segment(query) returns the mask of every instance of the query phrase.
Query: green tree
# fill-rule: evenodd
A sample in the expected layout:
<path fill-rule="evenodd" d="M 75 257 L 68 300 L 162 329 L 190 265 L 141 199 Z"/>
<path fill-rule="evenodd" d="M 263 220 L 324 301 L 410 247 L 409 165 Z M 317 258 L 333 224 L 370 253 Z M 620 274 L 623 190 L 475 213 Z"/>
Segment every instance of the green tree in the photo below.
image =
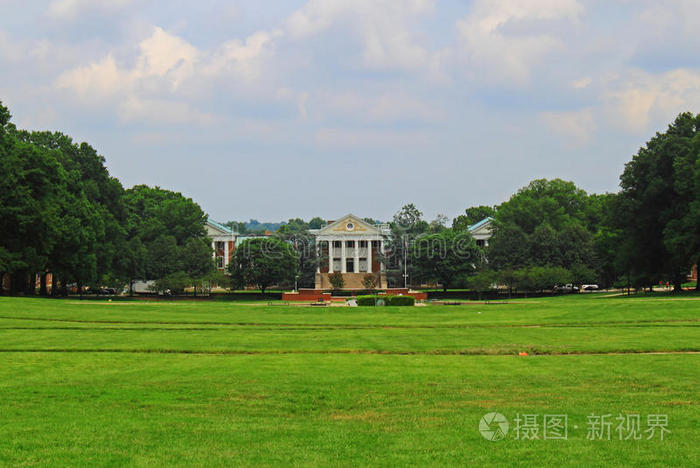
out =
<path fill-rule="evenodd" d="M 73 216 L 83 228 L 77 230 L 71 229 L 64 231 L 66 237 L 59 242 L 61 248 L 51 255 L 52 261 L 50 266 L 54 274 L 68 280 L 98 284 L 110 278 L 124 277 L 124 272 L 120 270 L 121 264 L 119 252 L 123 249 L 126 234 L 124 228 L 125 213 L 122 198 L 124 190 L 120 182 L 115 178 L 111 177 L 105 165 L 105 158 L 87 143 L 74 143 L 72 138 L 62 133 L 45 131 L 31 132 L 21 130 L 16 132 L 18 139 L 39 149 L 53 154 L 66 172 L 66 192 L 61 200 L 69 216 Z"/>
<path fill-rule="evenodd" d="M 333 272 L 328 275 L 331 285 L 334 290 L 342 290 L 345 286 L 344 280 L 343 276 L 341 272 Z"/>
<path fill-rule="evenodd" d="M 471 274 L 475 273 L 481 263 L 481 252 L 473 239 L 467 232 L 456 232 L 451 229 L 446 229 L 438 233 L 422 236 L 416 241 L 411 254 L 411 259 L 415 275 L 424 282 L 436 281 L 442 284 L 444 290 L 455 285 L 458 280 L 462 280 Z"/>
<path fill-rule="evenodd" d="M 124 198 L 126 216 L 125 227 L 127 235 L 122 256 L 129 282 L 138 279 L 159 279 L 181 272 L 194 281 L 209 273 L 212 267 L 211 247 L 205 231 L 206 215 L 195 202 L 179 193 L 166 190 L 157 187 L 153 188 L 143 185 L 139 185 L 125 191 Z M 139 277 L 133 275 L 144 275 Z"/>
<path fill-rule="evenodd" d="M 302 222 L 294 222 L 291 219 L 287 224 L 283 225 L 275 232 L 274 236 L 279 239 L 287 243 L 293 247 L 298 257 L 298 287 L 311 288 L 315 287 L 315 277 L 319 262 L 315 238 L 309 231 L 307 224 L 300 220 Z"/>
<path fill-rule="evenodd" d="M 362 283 L 364 288 L 367 290 L 374 290 L 377 285 L 377 278 L 376 274 L 368 273 L 364 275 Z"/>
<path fill-rule="evenodd" d="M 309 221 L 308 226 L 309 229 L 319 229 L 323 227 L 327 224 L 326 221 L 319 217 L 314 217 Z"/>
<path fill-rule="evenodd" d="M 621 189 L 618 215 L 623 227 L 624 234 L 632 245 L 628 251 L 632 274 L 651 287 L 658 280 L 670 280 L 674 285 L 674 290 L 678 291 L 692 264 L 700 258 L 697 239 L 697 207 L 699 195 L 697 177 L 700 173 L 697 169 L 699 139 L 700 116 L 686 113 L 679 115 L 664 133 L 658 133 L 626 164 L 621 179 Z"/>
<path fill-rule="evenodd" d="M 520 269 L 535 266 L 557 266 L 568 268 L 575 264 L 582 264 L 594 269 L 597 261 L 594 240 L 595 227 L 591 225 L 600 217 L 598 197 L 591 201 L 585 191 L 579 189 L 572 183 L 557 179 L 551 180 L 539 179 L 522 188 L 509 200 L 501 205 L 495 215 L 493 237 L 489 240 L 488 257 L 494 267 Z"/>
<path fill-rule="evenodd" d="M 495 216 L 496 211 L 495 207 L 481 205 L 467 208 L 464 215 L 457 216 L 453 221 L 452 228 L 456 230 L 467 230 L 472 225 L 486 218 Z"/>
<path fill-rule="evenodd" d="M 478 299 L 481 300 L 483 293 L 492 289 L 495 283 L 497 283 L 497 273 L 491 270 L 482 270 L 473 275 L 469 276 L 466 282 L 466 286 L 473 291 L 476 291 L 478 295 Z"/>
<path fill-rule="evenodd" d="M 429 225 L 422 217 L 422 212 L 416 208 L 414 204 L 407 204 L 402 207 L 400 211 L 395 214 L 390 225 L 391 236 L 388 245 L 390 254 L 384 259 L 386 265 L 387 273 L 387 280 L 394 286 L 403 286 L 404 282 L 402 277 L 405 272 L 411 279 L 414 272 L 413 266 L 409 261 L 411 257 L 410 252 L 411 246 L 417 238 L 426 233 L 429 229 Z"/>
<path fill-rule="evenodd" d="M 255 238 L 244 241 L 236 250 L 228 268 L 234 287 L 243 287 L 249 285 L 256 285 L 264 292 L 269 286 L 287 281 L 293 281 L 294 277 L 298 270 L 298 256 L 290 244 L 273 237 L 267 238 Z"/>

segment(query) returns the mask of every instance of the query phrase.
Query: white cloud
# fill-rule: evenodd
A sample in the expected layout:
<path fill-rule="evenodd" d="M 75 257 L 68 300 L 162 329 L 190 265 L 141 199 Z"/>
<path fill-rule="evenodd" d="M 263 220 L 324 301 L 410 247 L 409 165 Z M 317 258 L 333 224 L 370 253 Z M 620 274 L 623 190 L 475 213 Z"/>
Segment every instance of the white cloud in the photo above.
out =
<path fill-rule="evenodd" d="M 362 62 L 364 66 L 377 69 L 388 68 L 409 69 L 426 68 L 434 63 L 431 52 L 417 38 L 411 25 L 411 20 L 432 11 L 435 4 L 435 0 L 309 0 L 302 8 L 296 11 L 288 18 L 286 26 L 291 38 L 300 39 L 319 34 L 333 27 L 348 26 L 357 35 L 363 47 Z"/>
<path fill-rule="evenodd" d="M 229 82 L 251 82 L 261 75 L 263 66 L 262 57 L 274 38 L 280 35 L 278 31 L 269 32 L 259 31 L 244 40 L 230 40 L 211 50 L 200 50 L 185 40 L 158 27 L 154 27 L 151 34 L 138 44 L 136 57 L 131 62 L 131 67 L 118 63 L 111 52 L 99 60 L 64 72 L 54 81 L 57 88 L 70 90 L 85 103 L 119 102 L 119 115 L 122 120 L 143 120 L 147 117 L 153 118 L 155 122 L 181 122 L 181 117 L 165 115 L 170 112 L 190 118 L 194 122 L 205 122 L 210 116 L 182 108 L 183 87 L 187 84 L 188 92 L 200 92 L 202 87 L 207 92 L 217 92 L 210 79 Z M 165 103 L 170 98 L 170 104 Z"/>
<path fill-rule="evenodd" d="M 539 31 L 531 25 L 524 28 L 526 32 L 514 33 L 506 31 L 506 27 L 525 22 L 535 22 L 562 20 L 572 21 L 578 18 L 583 9 L 577 0 L 496 0 L 476 0 L 469 15 L 457 22 L 457 27 L 467 65 L 473 74 L 485 80 L 513 84 L 523 84 L 529 80 L 532 68 L 544 60 L 550 53 L 564 49 L 563 39 L 544 31 Z"/>
<path fill-rule="evenodd" d="M 545 112 L 541 113 L 540 117 L 548 127 L 561 136 L 565 138 L 567 142 L 566 146 L 571 147 L 584 146 L 589 142 L 596 127 L 594 116 L 592 109 L 584 109 L 573 111 Z"/>
<path fill-rule="evenodd" d="M 392 91 L 374 95 L 368 93 L 348 92 L 333 92 L 328 91 L 313 94 L 312 105 L 316 116 L 320 115 L 326 118 L 338 117 L 373 123 L 394 123 L 404 121 L 437 122 L 446 119 L 445 112 L 432 103 L 426 102 L 404 92 L 398 92 Z"/>
<path fill-rule="evenodd" d="M 94 98 L 105 98 L 118 94 L 123 87 L 128 84 L 128 76 L 119 69 L 114 59 L 111 55 L 107 55 L 101 61 L 71 70 L 60 75 L 56 82 L 57 87 L 71 89 L 77 96 L 89 101 Z"/>
<path fill-rule="evenodd" d="M 582 77 L 571 82 L 571 87 L 575 89 L 584 89 L 588 87 L 592 84 L 592 78 L 588 77 Z"/>
<path fill-rule="evenodd" d="M 48 12 L 52 17 L 64 19 L 72 19 L 77 17 L 81 13 L 88 10 L 107 12 L 114 11 L 126 7 L 135 0 L 52 0 L 48 7 Z"/>
<path fill-rule="evenodd" d="M 203 113 L 193 108 L 190 104 L 179 101 L 152 99 L 139 99 L 132 96 L 119 105 L 119 116 L 122 121 L 129 122 L 157 123 L 162 124 L 185 124 L 210 125 L 216 122 L 216 117 L 210 114 Z"/>
<path fill-rule="evenodd" d="M 177 87 L 178 81 L 193 72 L 193 63 L 198 57 L 199 53 L 196 48 L 179 37 L 169 34 L 159 27 L 155 27 L 152 36 L 140 42 L 140 53 L 136 67 L 133 71 L 135 78 L 151 76 L 163 76 L 170 75 L 173 87 Z"/>
<path fill-rule="evenodd" d="M 316 135 L 316 142 L 319 147 L 347 148 L 370 147 L 368 148 L 385 147 L 393 148 L 400 147 L 412 147 L 428 145 L 430 141 L 430 137 L 425 131 L 407 131 L 364 129 L 326 128 L 321 128 Z"/>
<path fill-rule="evenodd" d="M 262 72 L 264 55 L 273 45 L 273 41 L 283 34 L 279 29 L 271 31 L 258 31 L 249 36 L 245 40 L 235 39 L 222 44 L 217 50 L 210 54 L 202 72 L 208 75 L 219 75 L 229 72 L 250 81 L 259 77 Z"/>
<path fill-rule="evenodd" d="M 700 107 L 700 70 L 684 69 L 680 68 L 665 73 L 655 74 L 637 70 L 626 73 L 624 78 L 610 84 L 603 97 L 607 113 L 612 121 L 630 132 L 647 132 L 649 125 L 662 123 L 671 121 L 678 113 L 686 111 L 697 111 Z"/>

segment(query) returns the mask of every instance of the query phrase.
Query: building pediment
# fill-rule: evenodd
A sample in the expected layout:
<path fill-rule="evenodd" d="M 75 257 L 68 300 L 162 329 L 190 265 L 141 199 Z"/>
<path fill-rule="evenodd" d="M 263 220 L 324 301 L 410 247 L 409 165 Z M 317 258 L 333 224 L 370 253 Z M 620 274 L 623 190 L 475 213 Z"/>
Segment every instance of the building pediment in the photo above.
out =
<path fill-rule="evenodd" d="M 230 236 L 234 234 L 232 230 L 220 224 L 210 220 L 207 220 L 206 225 L 206 229 L 208 237 L 225 236 Z"/>
<path fill-rule="evenodd" d="M 489 238 L 492 234 L 492 224 L 493 218 L 488 217 L 469 227 L 468 229 L 472 236 L 476 238 Z"/>
<path fill-rule="evenodd" d="M 381 235 L 382 233 L 380 229 L 366 222 L 355 215 L 349 214 L 337 220 L 322 228 L 318 231 L 318 235 Z"/>

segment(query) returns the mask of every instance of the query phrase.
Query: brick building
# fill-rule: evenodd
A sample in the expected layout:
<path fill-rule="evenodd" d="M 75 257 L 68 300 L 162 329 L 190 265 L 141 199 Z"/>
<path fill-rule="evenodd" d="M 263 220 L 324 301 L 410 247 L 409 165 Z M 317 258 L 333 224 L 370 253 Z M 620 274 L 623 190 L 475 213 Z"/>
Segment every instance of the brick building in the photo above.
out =
<path fill-rule="evenodd" d="M 217 270 L 224 271 L 230 262 L 234 251 L 238 234 L 225 226 L 208 219 L 206 225 L 207 235 L 211 238 L 212 242 L 213 257 L 215 261 Z"/>
<path fill-rule="evenodd" d="M 349 214 L 320 229 L 310 231 L 316 238 L 316 246 L 321 258 L 326 259 L 316 272 L 315 289 L 331 289 L 331 284 L 327 275 L 336 272 L 342 273 L 346 289 L 363 289 L 363 279 L 368 274 L 376 275 L 376 284 L 378 288 L 383 289 L 387 288 L 385 267 L 380 260 L 385 251 L 385 243 L 390 232 L 387 225 L 378 226 L 371 224 L 351 214 Z"/>

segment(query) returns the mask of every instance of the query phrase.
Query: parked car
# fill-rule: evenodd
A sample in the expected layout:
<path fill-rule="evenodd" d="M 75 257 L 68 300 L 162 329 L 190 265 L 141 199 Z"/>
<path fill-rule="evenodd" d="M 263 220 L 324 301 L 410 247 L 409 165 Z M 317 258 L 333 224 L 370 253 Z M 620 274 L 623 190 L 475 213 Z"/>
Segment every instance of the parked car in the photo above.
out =
<path fill-rule="evenodd" d="M 599 290 L 599 286 L 596 284 L 585 284 L 587 285 L 582 285 L 581 288 L 582 291 L 595 291 Z"/>
<path fill-rule="evenodd" d="M 569 283 L 570 284 L 560 285 L 555 285 L 553 289 L 554 292 L 567 293 L 579 292 L 579 288 L 573 284 Z"/>
<path fill-rule="evenodd" d="M 115 288 L 99 288 L 101 289 L 97 290 L 97 294 L 102 295 L 115 295 L 117 292 Z"/>

